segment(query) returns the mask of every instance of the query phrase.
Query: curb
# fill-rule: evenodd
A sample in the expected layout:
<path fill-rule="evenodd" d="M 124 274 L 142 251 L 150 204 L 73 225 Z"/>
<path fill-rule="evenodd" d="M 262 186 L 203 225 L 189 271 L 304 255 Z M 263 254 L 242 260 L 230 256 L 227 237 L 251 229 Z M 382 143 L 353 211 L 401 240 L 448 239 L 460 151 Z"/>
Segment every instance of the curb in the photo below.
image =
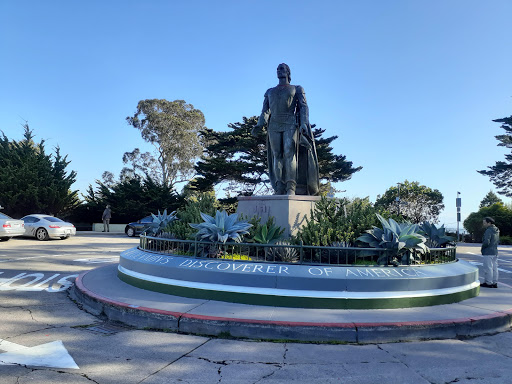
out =
<path fill-rule="evenodd" d="M 373 323 L 316 323 L 242 319 L 197 315 L 132 305 L 110 299 L 95 293 L 84 286 L 83 278 L 90 270 L 79 274 L 69 292 L 70 297 L 82 305 L 87 312 L 97 316 L 106 316 L 109 320 L 124 323 L 137 328 L 147 328 L 208 336 L 228 336 L 238 338 L 273 340 L 288 340 L 310 342 L 334 342 L 367 344 L 440 339 L 464 338 L 509 331 L 512 326 L 512 308 L 507 310 L 486 315 L 455 319 L 428 321 Z"/>

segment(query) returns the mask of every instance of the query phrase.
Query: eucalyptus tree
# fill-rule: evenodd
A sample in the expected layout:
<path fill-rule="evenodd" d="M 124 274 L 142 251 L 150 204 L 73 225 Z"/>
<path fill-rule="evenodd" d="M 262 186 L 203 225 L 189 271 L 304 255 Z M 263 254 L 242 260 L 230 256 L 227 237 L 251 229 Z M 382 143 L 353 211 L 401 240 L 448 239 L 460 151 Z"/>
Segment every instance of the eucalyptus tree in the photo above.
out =
<path fill-rule="evenodd" d="M 192 104 L 188 104 L 183 100 L 168 101 L 164 99 L 148 99 L 139 101 L 135 114 L 126 118 L 127 123 L 140 131 L 143 140 L 153 145 L 155 149 L 153 154 L 141 154 L 138 149 L 125 153 L 125 163 L 142 164 L 150 167 L 149 176 L 153 173 L 158 173 L 158 181 L 164 186 L 174 189 L 177 183 L 189 180 L 193 174 L 195 162 L 202 153 L 202 146 L 199 140 L 199 132 L 204 129 L 205 119 L 203 114 L 199 109 L 195 109 Z"/>
<path fill-rule="evenodd" d="M 418 224 L 424 221 L 437 222 L 439 215 L 444 208 L 443 199 L 443 195 L 439 190 L 430 188 L 419 184 L 419 182 L 410 182 L 406 180 L 398 186 L 391 186 L 383 195 L 378 197 L 375 203 L 375 208 L 382 208 L 387 210 L 393 214 L 400 214 L 404 219 Z"/>

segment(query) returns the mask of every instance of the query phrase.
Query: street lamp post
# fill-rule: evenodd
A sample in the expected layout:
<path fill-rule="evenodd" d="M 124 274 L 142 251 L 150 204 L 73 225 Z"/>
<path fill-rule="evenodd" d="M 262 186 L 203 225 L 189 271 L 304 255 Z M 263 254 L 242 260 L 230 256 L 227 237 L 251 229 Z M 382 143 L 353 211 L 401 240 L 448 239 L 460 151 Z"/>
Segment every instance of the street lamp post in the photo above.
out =
<path fill-rule="evenodd" d="M 398 197 L 397 195 L 396 200 L 398 208 L 398 216 L 400 216 L 400 189 L 401 183 L 397 183 L 398 187 Z"/>
<path fill-rule="evenodd" d="M 461 206 L 461 198 L 459 197 L 460 193 L 461 192 L 457 192 L 456 204 L 457 214 L 457 241 L 459 241 L 459 224 L 461 220 L 461 210 L 460 212 Z"/>

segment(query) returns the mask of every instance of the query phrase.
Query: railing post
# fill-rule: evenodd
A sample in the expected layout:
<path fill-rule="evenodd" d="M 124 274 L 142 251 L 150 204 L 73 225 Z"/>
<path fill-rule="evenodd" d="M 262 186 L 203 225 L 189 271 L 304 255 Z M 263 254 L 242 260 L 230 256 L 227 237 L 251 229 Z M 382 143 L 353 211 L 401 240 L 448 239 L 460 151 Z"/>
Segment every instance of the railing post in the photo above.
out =
<path fill-rule="evenodd" d="M 300 252 L 299 263 L 302 264 L 303 264 L 303 242 L 301 239 L 300 244 Z"/>

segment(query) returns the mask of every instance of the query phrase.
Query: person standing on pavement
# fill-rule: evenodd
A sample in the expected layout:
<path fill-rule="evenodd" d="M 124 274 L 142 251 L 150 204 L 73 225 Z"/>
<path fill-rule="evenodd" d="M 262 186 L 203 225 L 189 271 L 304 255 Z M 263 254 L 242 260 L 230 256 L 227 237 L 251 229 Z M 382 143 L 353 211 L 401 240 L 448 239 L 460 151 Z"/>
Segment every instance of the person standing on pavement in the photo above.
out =
<path fill-rule="evenodd" d="M 498 251 L 497 247 L 499 242 L 499 230 L 495 225 L 494 219 L 490 217 L 485 217 L 483 220 L 483 226 L 485 230 L 482 242 L 481 251 L 483 258 L 484 283 L 479 284 L 481 287 L 492 288 L 497 288 L 498 276 Z"/>
<path fill-rule="evenodd" d="M 104 225 L 104 229 L 103 232 L 109 232 L 109 224 L 111 217 L 112 213 L 110 207 L 110 205 L 107 205 L 104 211 L 102 216 L 102 220 Z"/>

